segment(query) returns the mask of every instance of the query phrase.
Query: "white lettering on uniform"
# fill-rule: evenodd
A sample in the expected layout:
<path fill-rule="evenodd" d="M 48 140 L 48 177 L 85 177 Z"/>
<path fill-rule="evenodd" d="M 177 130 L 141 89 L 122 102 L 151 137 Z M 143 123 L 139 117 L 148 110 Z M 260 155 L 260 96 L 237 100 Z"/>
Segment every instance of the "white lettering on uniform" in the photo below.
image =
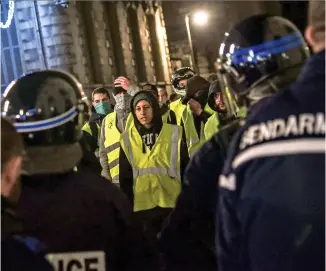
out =
<path fill-rule="evenodd" d="M 59 253 L 47 254 L 46 257 L 56 271 L 106 271 L 105 256 L 104 252 L 100 251 L 91 251 L 89 252 L 81 252 L 63 253 Z"/>
<path fill-rule="evenodd" d="M 236 179 L 235 174 L 231 174 L 228 176 L 220 175 L 219 180 L 219 185 L 220 187 L 228 190 L 235 191 L 236 189 Z"/>
<path fill-rule="evenodd" d="M 240 149 L 265 141 L 282 137 L 296 136 L 305 135 L 325 135 L 325 113 L 319 113 L 315 114 L 305 113 L 298 116 L 290 115 L 287 120 L 281 119 L 277 119 L 271 120 L 266 123 L 262 123 L 254 125 L 248 128 L 248 130 L 244 132 L 240 144 Z"/>

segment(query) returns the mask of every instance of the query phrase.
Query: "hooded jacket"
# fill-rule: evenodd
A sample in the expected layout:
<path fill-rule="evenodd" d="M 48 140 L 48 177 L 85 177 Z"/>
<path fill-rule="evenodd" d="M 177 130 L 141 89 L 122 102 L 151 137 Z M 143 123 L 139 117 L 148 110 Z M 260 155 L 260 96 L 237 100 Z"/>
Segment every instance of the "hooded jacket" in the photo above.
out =
<path fill-rule="evenodd" d="M 228 117 L 226 109 L 223 112 L 215 103 L 215 97 L 214 97 L 216 93 L 222 93 L 219 82 L 219 80 L 216 80 L 212 82 L 209 88 L 207 103 L 210 107 L 212 109 L 218 114 L 219 126 L 222 127 L 231 122 L 236 118 L 233 117 Z"/>
<path fill-rule="evenodd" d="M 147 152 L 145 146 L 147 146 L 151 149 L 154 145 L 159 134 L 160 134 L 163 124 L 159 105 L 155 96 L 147 91 L 139 91 L 134 97 L 131 102 L 133 108 L 132 112 L 134 119 L 134 123 L 137 130 L 141 136 L 143 140 L 143 153 Z M 121 147 L 120 152 L 120 159 L 119 163 L 120 169 L 119 168 L 120 176 L 119 175 L 120 182 L 120 186 L 127 195 L 131 202 L 133 203 L 133 178 L 132 169 L 130 164 L 124 152 Z M 137 118 L 134 110 L 135 106 L 140 100 L 147 100 L 151 105 L 153 110 L 153 114 L 152 127 L 148 129 L 141 125 Z M 189 160 L 188 150 L 184 138 L 183 140 L 181 150 L 181 177 L 183 174 L 183 172 Z"/>
<path fill-rule="evenodd" d="M 195 115 L 193 112 L 192 114 L 194 118 L 194 123 L 198 136 L 200 136 L 201 126 L 202 123 L 206 123 L 209 117 L 211 117 L 211 114 L 205 111 L 204 109 L 207 103 L 207 101 L 209 90 L 210 83 L 207 80 L 200 76 L 197 75 L 193 77 L 189 79 L 188 78 L 186 89 L 186 95 L 182 98 L 182 102 L 183 104 L 187 104 L 190 99 L 193 99 L 200 103 L 203 110 L 202 111 L 200 115 Z M 204 91 L 198 96 L 195 94 L 200 91 Z M 182 120 L 180 125 L 184 127 L 184 124 Z"/>

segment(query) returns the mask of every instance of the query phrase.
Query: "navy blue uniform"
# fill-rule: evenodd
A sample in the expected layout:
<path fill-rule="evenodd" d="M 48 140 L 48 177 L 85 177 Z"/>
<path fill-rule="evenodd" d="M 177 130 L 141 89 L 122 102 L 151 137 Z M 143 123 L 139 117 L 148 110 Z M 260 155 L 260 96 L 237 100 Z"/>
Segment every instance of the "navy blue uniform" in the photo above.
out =
<path fill-rule="evenodd" d="M 272 97 L 253 106 L 248 116 L 246 125 L 241 128 L 235 137 L 230 147 L 227 160 L 222 175 L 219 180 L 219 192 L 220 200 L 217 213 L 218 229 L 218 246 L 219 270 L 226 271 L 256 271 L 325 270 L 325 139 L 325 51 L 315 55 L 308 61 L 296 83 Z"/>
<path fill-rule="evenodd" d="M 164 248 L 167 263 L 169 270 L 216 270 L 215 244 L 214 240 L 215 228 L 215 216 L 217 197 L 216 191 L 217 187 L 216 182 L 222 171 L 227 152 L 228 144 L 233 135 L 239 127 L 239 120 L 236 120 L 224 127 L 200 148 L 188 165 L 184 175 L 184 182 L 183 187 L 175 208 L 170 217 L 169 222 L 162 233 L 161 238 L 161 243 Z"/>
<path fill-rule="evenodd" d="M 107 270 L 134 270 L 138 268 L 143 268 L 141 236 L 134 226 L 132 209 L 125 195 L 115 186 L 103 178 L 86 171 L 71 172 L 59 174 L 22 176 L 22 194 L 18 208 L 19 213 L 24 221 L 25 231 L 36 237 L 48 247 L 47 253 L 78 252 L 101 251 L 105 253 Z"/>

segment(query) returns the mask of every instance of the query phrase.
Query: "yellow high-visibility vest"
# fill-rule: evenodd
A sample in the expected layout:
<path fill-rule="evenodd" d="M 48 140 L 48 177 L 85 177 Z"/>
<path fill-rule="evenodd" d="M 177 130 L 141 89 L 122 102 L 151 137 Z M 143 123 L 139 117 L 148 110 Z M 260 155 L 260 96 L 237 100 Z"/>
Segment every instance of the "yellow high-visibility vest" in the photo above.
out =
<path fill-rule="evenodd" d="M 188 149 L 189 156 L 192 158 L 195 153 L 206 141 L 206 139 L 204 131 L 204 127 L 205 127 L 204 123 L 201 123 L 200 136 L 198 136 L 194 122 L 194 119 L 193 114 L 188 105 L 184 111 L 183 110 L 182 120 L 186 137 L 186 141 Z M 205 111 L 211 113 L 215 113 L 207 104 L 205 107 Z"/>
<path fill-rule="evenodd" d="M 167 208 L 171 208 L 175 207 L 177 198 L 181 190 L 180 157 L 180 152 L 182 137 L 182 127 L 164 123 L 161 131 L 154 145 L 151 150 L 146 146 L 146 153 L 144 153 L 142 148 L 143 142 L 141 137 L 137 130 L 134 126 L 124 132 L 121 138 L 120 143 L 132 168 L 133 173 L 134 209 L 135 212 L 144 210 L 148 210 L 156 207 Z"/>
<path fill-rule="evenodd" d="M 215 112 L 207 121 L 205 124 L 204 129 L 204 131 L 205 139 L 208 140 L 216 133 L 219 131 L 219 125 L 220 125 L 219 121 L 219 117 L 218 112 Z"/>
<path fill-rule="evenodd" d="M 104 125 L 105 137 L 104 145 L 106 154 L 107 154 L 110 173 L 112 180 L 113 183 L 119 183 L 119 166 L 120 144 L 120 140 L 121 134 L 116 125 L 117 121 L 117 116 L 116 112 L 113 112 L 109 114 L 104 118 L 102 125 Z"/>
<path fill-rule="evenodd" d="M 84 124 L 82 128 L 82 131 L 86 132 L 92 136 L 94 136 L 93 133 L 93 131 L 91 127 L 90 122 L 88 122 Z M 94 122 L 96 124 L 97 134 L 96 133 L 97 141 L 97 145 L 98 147 L 99 136 L 100 138 L 101 127 L 98 123 Z M 95 156 L 98 157 L 99 157 L 99 148 L 97 147 L 95 151 Z"/>
<path fill-rule="evenodd" d="M 181 124 L 182 115 L 184 110 L 185 110 L 187 106 L 182 104 L 181 99 L 180 97 L 178 100 L 171 102 L 169 106 L 171 110 L 173 110 L 175 113 L 178 126 L 179 125 Z"/>

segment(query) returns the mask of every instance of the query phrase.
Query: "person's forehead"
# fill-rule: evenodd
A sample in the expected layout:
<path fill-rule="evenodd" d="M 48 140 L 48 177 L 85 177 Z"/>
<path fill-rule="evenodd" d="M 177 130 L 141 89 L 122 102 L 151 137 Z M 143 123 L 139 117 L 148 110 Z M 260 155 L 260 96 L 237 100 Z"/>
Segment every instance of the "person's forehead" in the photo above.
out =
<path fill-rule="evenodd" d="M 93 98 L 94 96 L 94 100 L 97 99 L 101 99 L 107 97 L 107 94 L 101 93 L 98 93 L 94 94 Z"/>
<path fill-rule="evenodd" d="M 135 105 L 138 106 L 142 106 L 149 105 L 149 102 L 146 100 L 141 100 Z"/>

